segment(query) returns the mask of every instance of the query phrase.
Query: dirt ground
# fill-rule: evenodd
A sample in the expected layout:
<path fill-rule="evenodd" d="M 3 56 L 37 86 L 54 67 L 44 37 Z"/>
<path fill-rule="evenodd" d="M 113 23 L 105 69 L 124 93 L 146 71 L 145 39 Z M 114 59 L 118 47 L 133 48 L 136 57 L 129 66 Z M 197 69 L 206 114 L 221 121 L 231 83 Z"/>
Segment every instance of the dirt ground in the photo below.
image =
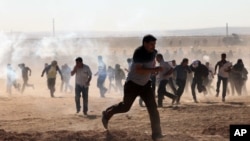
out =
<path fill-rule="evenodd" d="M 89 98 L 89 109 L 88 116 L 83 116 L 82 113 L 76 115 L 76 112 L 73 93 L 62 93 L 59 91 L 60 81 L 57 79 L 57 85 L 56 98 L 51 98 L 45 84 L 45 78 L 38 77 L 32 80 L 35 84 L 35 89 L 27 88 L 23 94 L 13 89 L 12 95 L 7 94 L 4 87 L 1 88 L 0 103 L 0 140 L 17 141 L 29 140 L 54 141 L 123 141 L 140 141 L 151 140 L 150 134 L 151 134 L 149 118 L 145 107 L 140 107 L 137 99 L 128 113 L 115 115 L 110 121 L 109 126 L 109 132 L 104 129 L 101 122 L 101 111 L 113 104 L 117 103 L 122 100 L 122 95 L 112 91 L 106 95 L 106 98 L 100 98 L 98 90 L 95 86 L 96 77 L 94 77 L 90 87 Z M 178 107 L 171 107 L 169 98 L 165 98 L 163 108 L 158 108 L 160 114 L 162 130 L 166 136 L 161 140 L 178 141 L 225 141 L 229 140 L 229 124 L 250 124 L 250 96 L 246 94 L 242 96 L 235 96 L 229 95 L 226 102 L 222 103 L 220 98 L 215 97 L 213 94 L 209 95 L 198 94 L 199 104 L 193 103 L 190 93 L 185 93 L 180 106 Z"/>

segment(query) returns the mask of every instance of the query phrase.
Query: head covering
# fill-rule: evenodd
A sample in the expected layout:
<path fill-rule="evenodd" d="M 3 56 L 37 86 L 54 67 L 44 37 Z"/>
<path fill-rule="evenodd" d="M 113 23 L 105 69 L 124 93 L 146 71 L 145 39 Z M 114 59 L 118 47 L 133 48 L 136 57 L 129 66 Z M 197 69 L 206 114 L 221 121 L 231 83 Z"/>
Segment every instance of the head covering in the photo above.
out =
<path fill-rule="evenodd" d="M 199 60 L 195 60 L 194 62 L 193 60 L 192 66 L 193 68 L 197 68 L 199 66 L 200 62 Z"/>

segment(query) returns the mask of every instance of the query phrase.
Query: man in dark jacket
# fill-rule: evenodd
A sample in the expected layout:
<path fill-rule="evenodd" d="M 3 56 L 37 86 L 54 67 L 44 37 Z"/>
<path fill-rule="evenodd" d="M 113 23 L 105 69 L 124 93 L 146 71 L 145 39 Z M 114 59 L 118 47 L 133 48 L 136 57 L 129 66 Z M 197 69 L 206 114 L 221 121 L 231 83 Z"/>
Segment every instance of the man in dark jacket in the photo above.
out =
<path fill-rule="evenodd" d="M 187 58 L 184 58 L 181 63 L 182 64 L 178 65 L 174 68 L 174 72 L 176 75 L 176 85 L 178 86 L 176 94 L 178 97 L 176 101 L 177 106 L 179 103 L 180 105 L 180 99 L 184 91 L 186 85 L 187 75 L 189 73 L 191 73 L 191 71 L 188 65 L 189 61 Z"/>
<path fill-rule="evenodd" d="M 32 87 L 34 90 L 34 85 L 32 84 L 28 84 L 28 79 L 30 75 L 31 77 L 31 72 L 32 72 L 30 68 L 24 65 L 26 64 L 23 63 L 18 65 L 20 68 L 22 72 L 23 83 L 21 91 L 21 93 L 23 93 L 25 89 L 25 87 Z"/>
<path fill-rule="evenodd" d="M 203 86 L 203 82 L 207 77 L 209 73 L 208 69 L 205 65 L 201 64 L 202 63 L 198 60 L 194 61 L 190 67 L 193 72 L 194 72 L 194 76 L 192 82 L 191 87 L 193 99 L 195 103 L 199 103 L 198 102 L 196 97 L 195 88 L 197 84 L 197 88 L 199 93 L 204 92 L 206 95 L 206 89 L 204 85 Z"/>

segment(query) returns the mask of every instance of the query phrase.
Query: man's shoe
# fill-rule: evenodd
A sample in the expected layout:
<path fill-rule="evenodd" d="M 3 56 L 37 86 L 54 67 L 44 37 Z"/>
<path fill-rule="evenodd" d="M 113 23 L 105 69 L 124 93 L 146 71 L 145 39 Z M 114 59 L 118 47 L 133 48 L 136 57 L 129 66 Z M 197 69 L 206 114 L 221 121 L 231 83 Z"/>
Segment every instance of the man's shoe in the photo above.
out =
<path fill-rule="evenodd" d="M 152 135 L 152 137 L 153 141 L 156 141 L 160 139 L 165 137 L 166 135 L 161 134 L 159 135 L 154 135 L 156 136 Z"/>
<path fill-rule="evenodd" d="M 172 100 L 172 105 L 174 105 L 177 101 L 179 96 L 175 95 L 175 96 Z"/>
<path fill-rule="evenodd" d="M 106 111 L 103 111 L 102 114 L 102 123 L 105 129 L 108 129 L 108 120 L 106 116 Z"/>

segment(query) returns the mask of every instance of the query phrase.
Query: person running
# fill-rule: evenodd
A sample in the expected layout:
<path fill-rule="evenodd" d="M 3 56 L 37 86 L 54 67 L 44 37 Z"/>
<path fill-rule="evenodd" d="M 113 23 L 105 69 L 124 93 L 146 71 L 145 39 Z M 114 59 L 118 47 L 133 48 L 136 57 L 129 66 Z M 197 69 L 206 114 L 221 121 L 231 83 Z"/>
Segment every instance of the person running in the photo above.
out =
<path fill-rule="evenodd" d="M 247 70 L 244 66 L 244 64 L 242 60 L 243 59 L 238 59 L 236 64 L 232 67 L 232 69 L 230 73 L 231 73 L 231 78 L 234 84 L 233 86 L 234 86 L 236 91 L 238 95 L 241 95 L 242 94 L 242 90 L 245 82 L 247 78 L 248 71 Z"/>
<path fill-rule="evenodd" d="M 152 73 L 162 71 L 162 67 L 153 67 L 155 56 L 157 52 L 155 49 L 156 39 L 153 35 L 147 35 L 143 37 L 142 46 L 138 47 L 135 51 L 133 55 L 133 62 L 131 67 L 131 71 L 129 72 L 128 77 L 124 86 L 124 90 L 123 101 L 117 104 L 107 108 L 107 109 L 102 112 L 102 122 L 105 129 L 108 129 L 108 122 L 111 118 L 115 114 L 128 112 L 130 109 L 137 96 L 141 97 L 145 103 L 148 111 L 151 123 L 152 135 L 152 139 L 155 140 L 163 137 L 161 129 L 160 122 L 159 111 L 158 113 L 156 102 L 153 93 L 150 80 L 150 76 Z"/>
<path fill-rule="evenodd" d="M 76 65 L 75 65 L 73 70 L 71 72 L 72 77 L 75 73 L 76 74 L 75 79 L 75 97 L 76 109 L 77 113 L 79 113 L 81 108 L 80 104 L 80 100 L 81 94 L 82 92 L 83 104 L 83 111 L 84 115 L 87 115 L 88 107 L 88 93 L 90 82 L 92 78 L 92 74 L 91 70 L 87 64 L 86 66 L 83 62 L 81 57 L 79 57 L 75 59 Z"/>
<path fill-rule="evenodd" d="M 227 54 L 223 53 L 221 55 L 221 60 L 216 63 L 215 68 L 214 75 L 216 75 L 217 69 L 218 68 L 219 68 L 218 75 L 217 85 L 216 90 L 216 97 L 220 96 L 219 95 L 220 89 L 221 80 L 223 84 L 222 97 L 222 101 L 225 102 L 226 93 L 227 91 L 227 87 L 229 74 L 230 70 L 231 72 L 232 64 L 226 60 L 226 55 Z"/>
<path fill-rule="evenodd" d="M 123 92 L 123 87 L 122 80 L 125 79 L 125 72 L 121 69 L 119 64 L 116 64 L 115 67 L 115 80 L 116 88 L 120 94 L 121 93 Z"/>
<path fill-rule="evenodd" d="M 8 94 L 12 94 L 12 86 L 19 91 L 20 91 L 20 85 L 21 84 L 17 83 L 16 78 L 17 80 L 17 75 L 15 71 L 11 66 L 11 64 L 7 64 L 6 72 L 7 76 L 7 92 Z"/>
<path fill-rule="evenodd" d="M 130 73 L 132 63 L 132 59 L 131 58 L 127 58 L 127 60 L 128 68 L 123 69 L 128 73 L 129 71 Z"/>
<path fill-rule="evenodd" d="M 176 94 L 177 92 L 176 86 L 175 83 L 176 78 L 174 77 L 176 76 L 174 70 L 173 73 L 170 74 L 169 78 L 169 82 L 168 83 L 170 87 L 171 88 L 173 93 Z M 173 69 L 173 71 L 176 66 L 176 62 L 177 61 L 173 60 L 169 62 L 170 65 Z"/>
<path fill-rule="evenodd" d="M 173 105 L 177 97 L 177 95 L 171 93 L 166 90 L 166 86 L 169 82 L 169 77 L 170 79 L 172 72 L 173 74 L 173 69 L 169 64 L 168 62 L 165 62 L 162 54 L 157 54 L 156 59 L 157 61 L 163 69 L 163 71 L 162 71 L 158 74 L 159 76 L 159 84 L 157 92 L 158 92 L 158 107 L 163 107 L 163 100 L 164 96 L 166 96 L 172 99 L 172 103 Z"/>
<path fill-rule="evenodd" d="M 21 93 L 23 93 L 25 89 L 25 87 L 32 87 L 34 90 L 34 85 L 32 84 L 28 84 L 28 79 L 30 75 L 31 77 L 31 72 L 32 72 L 30 68 L 25 66 L 25 64 L 23 63 L 18 65 L 20 68 L 22 72 L 23 84 L 22 86 Z"/>
<path fill-rule="evenodd" d="M 109 83 L 109 87 L 108 91 L 110 94 L 112 87 L 116 92 L 117 90 L 117 89 L 113 83 L 113 82 L 115 78 L 115 69 L 113 67 L 109 66 L 108 67 L 107 72 Z"/>
<path fill-rule="evenodd" d="M 64 64 L 63 66 L 62 64 L 61 70 L 63 78 L 63 79 L 61 83 L 61 89 L 60 89 L 62 93 L 63 91 L 63 87 L 64 89 L 65 94 L 69 88 L 71 94 L 73 90 L 73 87 L 70 85 L 71 71 L 70 67 L 66 64 Z"/>
<path fill-rule="evenodd" d="M 180 99 L 184 91 L 186 83 L 187 78 L 187 74 L 190 73 L 191 73 L 191 69 L 189 68 L 188 63 L 189 60 L 186 58 L 184 58 L 181 63 L 181 64 L 176 66 L 174 69 L 174 71 L 176 75 L 176 85 L 178 86 L 176 94 L 178 97 L 176 101 L 177 106 L 179 103 L 180 105 Z"/>
<path fill-rule="evenodd" d="M 206 88 L 203 84 L 203 81 L 207 78 L 209 73 L 208 69 L 205 65 L 201 64 L 202 63 L 198 60 L 195 61 L 191 64 L 190 69 L 194 72 L 194 76 L 192 81 L 191 88 L 193 99 L 195 103 L 198 103 L 196 95 L 195 89 L 196 85 L 199 93 L 204 92 L 206 95 Z"/>
<path fill-rule="evenodd" d="M 56 80 L 56 76 L 58 71 L 61 77 L 61 80 L 63 80 L 63 77 L 60 69 L 57 64 L 57 61 L 53 60 L 55 61 L 52 61 L 50 65 L 49 65 L 45 68 L 44 69 L 41 76 L 42 78 L 45 72 L 47 76 L 47 84 L 49 91 L 50 89 L 50 94 L 53 99 L 54 96 L 55 88 Z"/>
<path fill-rule="evenodd" d="M 98 75 L 97 82 L 97 87 L 98 87 L 100 91 L 100 95 L 103 99 L 104 98 L 107 91 L 107 88 L 104 86 L 107 74 L 106 69 L 106 65 L 103 61 L 103 60 L 102 56 L 98 56 L 98 71 L 95 75 L 95 76 Z"/>

